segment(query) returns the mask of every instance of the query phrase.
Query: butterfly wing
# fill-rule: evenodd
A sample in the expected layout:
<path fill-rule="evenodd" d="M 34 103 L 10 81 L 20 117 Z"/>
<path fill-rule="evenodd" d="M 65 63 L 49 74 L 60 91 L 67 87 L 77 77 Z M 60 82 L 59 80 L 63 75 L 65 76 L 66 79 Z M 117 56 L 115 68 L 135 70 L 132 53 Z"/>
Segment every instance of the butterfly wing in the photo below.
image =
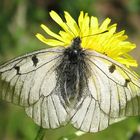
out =
<path fill-rule="evenodd" d="M 62 58 L 63 52 L 64 47 L 59 47 L 61 48 L 52 48 L 39 51 L 20 57 L 9 62 L 5 64 L 0 67 L 0 98 L 9 102 L 23 106 L 29 106 L 37 102 L 41 96 L 48 96 L 55 87 L 57 82 L 56 79 L 56 73 L 55 69 L 60 62 Z"/>
<path fill-rule="evenodd" d="M 140 101 L 140 81 L 137 75 L 133 73 L 133 72 L 123 65 L 113 60 L 106 56 L 99 53 L 95 52 L 86 51 L 86 55 L 85 59 L 86 65 L 88 70 L 86 71 L 84 79 L 85 79 L 85 86 L 83 91 L 85 96 L 83 97 L 77 106 L 73 111 L 71 115 L 71 121 L 74 126 L 79 129 L 88 132 L 97 132 L 102 130 L 106 128 L 111 124 L 113 123 L 121 120 L 128 116 L 135 116 L 140 114 L 140 107 L 139 109 Z M 87 74 L 90 73 L 89 75 Z"/>
<path fill-rule="evenodd" d="M 62 47 L 54 48 L 38 51 L 13 60 L 5 64 L 0 67 L 0 84 L 1 90 L 0 88 L 1 97 L 2 99 L 25 107 L 26 112 L 28 116 L 29 116 L 33 119 L 35 123 L 45 128 L 56 128 L 60 126 L 60 125 L 64 125 L 68 121 L 68 117 L 67 112 L 65 107 L 65 103 L 61 97 L 59 85 L 59 75 L 56 70 L 59 64 L 60 64 L 63 57 L 64 48 Z"/>

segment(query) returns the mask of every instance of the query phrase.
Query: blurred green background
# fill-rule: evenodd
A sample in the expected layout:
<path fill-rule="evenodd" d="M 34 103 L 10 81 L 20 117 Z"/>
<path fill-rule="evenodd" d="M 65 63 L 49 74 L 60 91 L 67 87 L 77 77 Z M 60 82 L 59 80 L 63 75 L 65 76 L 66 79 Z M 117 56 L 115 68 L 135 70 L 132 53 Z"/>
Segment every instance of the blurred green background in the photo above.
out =
<path fill-rule="evenodd" d="M 71 14 L 76 20 L 81 10 L 89 13 L 89 15 L 93 15 L 98 17 L 101 22 L 104 18 L 109 17 L 112 19 L 112 23 L 118 23 L 118 31 L 125 29 L 127 34 L 129 35 L 129 40 L 136 43 L 137 47 L 132 53 L 135 59 L 137 59 L 140 65 L 140 0 L 72 0 L 21 0 L 0 0 L 0 61 L 1 63 L 12 58 L 31 51 L 39 49 L 48 47 L 36 39 L 35 34 L 38 32 L 42 32 L 40 26 L 41 23 L 47 24 L 51 28 L 53 28 L 57 32 L 59 28 L 51 19 L 49 16 L 49 11 L 53 10 L 57 11 L 60 15 L 63 15 L 63 11 L 65 10 L 71 13 Z M 0 101 L 0 140 L 33 140 L 37 134 L 39 127 L 33 123 L 33 121 L 29 118 L 26 115 L 23 108 L 7 103 Z M 75 138 L 75 140 L 140 140 L 140 117 L 132 117 L 120 122 L 112 125 L 104 131 L 94 134 L 88 133 L 83 136 Z M 60 137 L 70 135 L 76 131 L 72 126 L 68 125 L 65 127 L 54 130 L 46 130 L 45 136 L 44 140 L 56 140 Z M 140 66 L 136 70 L 140 74 Z"/>

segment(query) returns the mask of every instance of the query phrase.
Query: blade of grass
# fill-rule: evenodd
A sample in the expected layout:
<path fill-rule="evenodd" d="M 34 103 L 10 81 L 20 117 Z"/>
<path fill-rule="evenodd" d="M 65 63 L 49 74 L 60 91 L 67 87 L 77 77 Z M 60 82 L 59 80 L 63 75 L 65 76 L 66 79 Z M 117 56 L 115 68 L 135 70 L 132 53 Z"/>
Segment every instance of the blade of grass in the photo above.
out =
<path fill-rule="evenodd" d="M 45 135 L 45 128 L 44 130 L 41 126 L 40 129 L 39 129 L 36 137 L 35 140 L 43 140 L 43 139 Z"/>

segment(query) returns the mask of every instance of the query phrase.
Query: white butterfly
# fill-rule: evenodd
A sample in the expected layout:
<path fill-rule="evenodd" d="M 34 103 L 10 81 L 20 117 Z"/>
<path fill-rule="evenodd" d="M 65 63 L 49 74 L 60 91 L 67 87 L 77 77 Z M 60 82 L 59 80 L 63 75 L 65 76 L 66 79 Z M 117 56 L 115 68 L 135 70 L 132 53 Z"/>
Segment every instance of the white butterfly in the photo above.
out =
<path fill-rule="evenodd" d="M 125 66 L 115 61 L 107 56 L 91 50 L 84 50 L 80 45 L 81 41 L 78 36 L 68 48 L 60 47 L 56 47 L 39 51 L 17 58 L 5 64 L 0 67 L 0 95 L 1 99 L 24 107 L 28 116 L 29 116 L 33 119 L 35 123 L 44 128 L 56 128 L 65 125 L 69 122 L 75 127 L 86 132 L 97 132 L 107 128 L 110 124 L 123 119 L 128 116 L 135 116 L 140 114 L 140 81 L 138 76 Z"/>

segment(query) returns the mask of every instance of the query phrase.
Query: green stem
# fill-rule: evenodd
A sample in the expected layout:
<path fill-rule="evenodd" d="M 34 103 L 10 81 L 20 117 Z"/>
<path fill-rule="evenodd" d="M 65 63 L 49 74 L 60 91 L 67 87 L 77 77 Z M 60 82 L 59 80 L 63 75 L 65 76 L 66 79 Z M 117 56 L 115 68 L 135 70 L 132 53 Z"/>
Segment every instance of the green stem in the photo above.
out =
<path fill-rule="evenodd" d="M 41 126 L 40 128 L 35 139 L 36 140 L 43 140 L 43 139 L 45 135 L 45 128 L 44 130 Z"/>

